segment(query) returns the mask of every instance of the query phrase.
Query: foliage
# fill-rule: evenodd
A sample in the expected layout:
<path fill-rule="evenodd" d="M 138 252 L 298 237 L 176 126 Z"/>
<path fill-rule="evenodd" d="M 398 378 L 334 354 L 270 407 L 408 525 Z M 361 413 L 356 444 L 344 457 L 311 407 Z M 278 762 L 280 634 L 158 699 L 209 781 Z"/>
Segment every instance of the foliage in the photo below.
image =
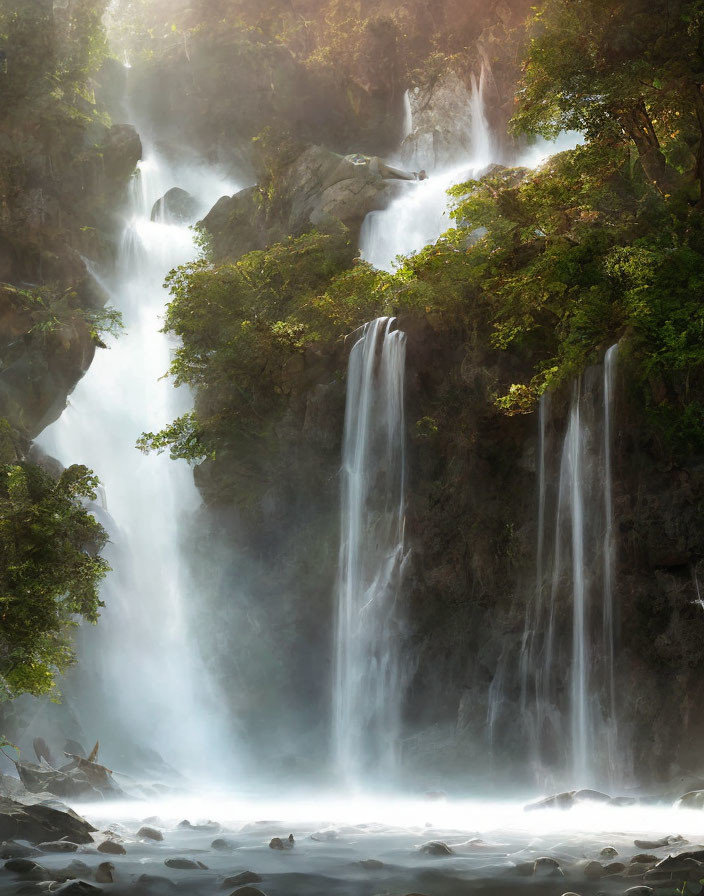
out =
<path fill-rule="evenodd" d="M 636 148 L 647 177 L 664 195 L 684 186 L 681 175 L 698 180 L 704 190 L 704 8 L 699 0 L 585 0 L 577 4 L 567 0 L 543 0 L 533 19 L 532 39 L 524 69 L 525 74 L 516 121 L 517 128 L 552 136 L 564 128 L 582 131 L 590 138 L 630 140 Z"/>
<path fill-rule="evenodd" d="M 6 686 L 15 695 L 25 691 L 35 695 L 49 693 L 54 686 L 56 674 L 65 670 L 74 660 L 69 634 L 78 616 L 96 623 L 100 604 L 98 586 L 110 567 L 99 555 L 107 540 L 107 533 L 84 506 L 84 501 L 95 499 L 98 479 L 85 466 L 71 465 L 56 480 L 36 465 L 21 462 L 0 465 L 0 674 Z"/>

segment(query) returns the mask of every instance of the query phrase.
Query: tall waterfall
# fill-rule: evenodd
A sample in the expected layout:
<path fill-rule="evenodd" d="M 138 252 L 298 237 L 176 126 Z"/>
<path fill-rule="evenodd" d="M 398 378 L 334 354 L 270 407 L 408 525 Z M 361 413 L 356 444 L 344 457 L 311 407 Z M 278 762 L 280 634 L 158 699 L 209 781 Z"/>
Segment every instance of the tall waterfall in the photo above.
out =
<path fill-rule="evenodd" d="M 211 754 L 215 721 L 205 671 L 194 643 L 194 619 L 188 611 L 197 591 L 185 564 L 181 530 L 200 504 L 189 466 L 163 455 L 142 456 L 134 446 L 141 432 L 157 430 L 191 407 L 187 389 L 176 390 L 163 377 L 169 365 L 172 343 L 161 333 L 163 308 L 168 299 L 162 283 L 169 270 L 198 256 L 190 225 L 150 219 L 153 205 L 172 185 L 186 188 L 198 197 L 200 215 L 222 194 L 233 190 L 205 167 L 172 167 L 154 151 L 147 151 L 133 182 L 124 220 L 124 229 L 115 270 L 104 274 L 100 281 L 123 316 L 125 332 L 116 339 L 108 338 L 109 350 L 98 352 L 92 367 L 76 389 L 63 416 L 40 436 L 41 446 L 64 463 L 83 462 L 97 472 L 103 485 L 104 509 L 97 511 L 110 533 L 109 556 L 115 571 L 107 578 L 101 594 L 105 604 L 98 627 L 84 627 L 79 644 L 80 663 L 63 687 L 89 742 L 101 739 L 103 757 L 117 769 L 143 768 L 154 748 L 168 761 L 187 771 L 201 764 L 206 749 Z"/>
<path fill-rule="evenodd" d="M 614 660 L 617 612 L 614 596 L 615 541 L 613 524 L 612 455 L 617 345 L 607 351 L 602 368 L 589 369 L 573 386 L 566 428 L 559 453 L 555 450 L 560 443 L 549 395 L 541 399 L 539 416 L 538 515 L 536 586 L 527 613 L 520 660 L 521 708 L 539 767 L 557 767 L 571 787 L 598 786 L 613 782 L 619 771 Z M 560 457 L 557 469 L 552 459 Z"/>
<path fill-rule="evenodd" d="M 396 767 L 400 729 L 401 675 L 398 650 L 402 614 L 398 606 L 404 559 L 405 446 L 404 393 L 406 340 L 393 318 L 380 318 L 363 326 L 351 351 L 349 361 L 343 451 L 341 529 L 338 583 L 333 741 L 337 770 L 349 785 L 376 776 L 387 781 Z"/>

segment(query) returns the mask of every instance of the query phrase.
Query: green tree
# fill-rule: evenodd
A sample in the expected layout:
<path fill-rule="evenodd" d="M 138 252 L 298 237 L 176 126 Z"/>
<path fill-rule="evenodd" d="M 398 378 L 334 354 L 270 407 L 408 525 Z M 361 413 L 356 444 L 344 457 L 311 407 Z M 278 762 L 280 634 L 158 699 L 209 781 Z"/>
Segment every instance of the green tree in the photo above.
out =
<path fill-rule="evenodd" d="M 100 553 L 107 541 L 107 533 L 83 505 L 96 497 L 97 478 L 84 466 L 75 465 L 67 468 L 57 480 L 36 465 L 20 462 L 0 464 L 0 672 L 12 695 L 26 692 L 36 695 L 48 693 L 53 689 L 57 673 L 63 672 L 75 660 L 69 633 L 80 618 L 96 623 L 101 602 L 97 588 L 110 567 Z"/>
<path fill-rule="evenodd" d="M 631 141 L 649 181 L 665 196 L 682 185 L 683 178 L 699 181 L 700 197 L 704 195 L 704 4 L 699 0 L 551 0 L 545 0 L 534 15 L 516 126 L 521 129 L 551 135 L 565 129 L 577 129 L 591 138 Z"/>

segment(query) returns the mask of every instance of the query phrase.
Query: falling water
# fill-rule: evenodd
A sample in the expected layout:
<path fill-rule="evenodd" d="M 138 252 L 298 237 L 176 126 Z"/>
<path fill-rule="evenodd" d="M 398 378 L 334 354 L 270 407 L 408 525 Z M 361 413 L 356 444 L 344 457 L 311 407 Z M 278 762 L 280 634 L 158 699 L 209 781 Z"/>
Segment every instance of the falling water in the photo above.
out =
<path fill-rule="evenodd" d="M 468 145 L 456 148 L 464 161 L 448 170 L 430 171 L 427 179 L 406 184 L 404 193 L 383 210 L 369 213 L 364 221 L 360 238 L 361 256 L 377 268 L 391 271 L 395 266 L 397 256 L 411 254 L 436 241 L 451 225 L 448 213 L 448 200 L 447 191 L 451 186 L 476 177 L 491 163 L 494 157 L 493 143 L 484 108 L 484 73 L 479 79 L 473 78 L 471 100 L 465 114 L 468 119 L 466 131 L 470 135 Z M 408 115 L 405 126 L 412 129 L 413 125 L 409 99 L 406 95 L 405 100 L 408 104 Z M 421 159 L 414 158 L 406 161 L 416 168 L 422 167 Z"/>
<path fill-rule="evenodd" d="M 83 462 L 96 471 L 103 483 L 106 507 L 98 512 L 110 533 L 109 558 L 114 568 L 101 591 L 105 606 L 98 627 L 82 631 L 79 667 L 65 685 L 68 703 L 72 704 L 87 738 L 102 741 L 104 758 L 120 770 L 142 767 L 153 749 L 185 771 L 201 763 L 214 731 L 214 711 L 203 666 L 194 645 L 193 622 L 188 610 L 196 591 L 183 556 L 182 528 L 200 504 L 189 466 L 163 455 L 142 456 L 134 446 L 142 431 L 156 431 L 190 408 L 190 396 L 185 389 L 176 390 L 164 379 L 173 345 L 161 331 L 164 306 L 168 298 L 162 283 L 169 270 L 199 255 L 190 226 L 151 219 L 152 206 L 170 186 L 182 186 L 197 194 L 201 213 L 227 189 L 219 177 L 202 167 L 172 168 L 153 151 L 147 153 L 133 179 L 116 269 L 101 278 L 115 306 L 122 312 L 125 332 L 116 339 L 108 338 L 109 350 L 98 352 L 89 372 L 77 387 L 63 416 L 40 436 L 41 447 L 65 463 Z"/>
<path fill-rule="evenodd" d="M 613 416 L 617 349 L 615 345 L 606 353 L 601 377 L 596 369 L 590 370 L 574 384 L 557 473 L 557 494 L 552 496 L 553 450 L 549 430 L 554 424 L 548 395 L 541 398 L 539 418 L 538 521 L 535 592 L 527 610 L 520 660 L 521 704 L 524 721 L 540 766 L 560 765 L 570 786 L 594 786 L 613 782 L 617 765 L 617 714 L 614 666 L 617 614 L 614 602 L 615 541 L 613 520 L 612 469 Z M 561 760 L 555 756 L 555 744 L 566 744 Z M 548 534 L 553 533 L 552 555 L 546 550 Z"/>
<path fill-rule="evenodd" d="M 405 437 L 404 409 L 405 335 L 397 329 L 394 318 L 380 318 L 363 326 L 350 353 L 343 449 L 341 535 L 339 560 L 333 741 L 338 773 L 351 785 L 375 776 L 388 781 L 396 768 L 400 725 L 401 679 L 398 656 L 401 613 L 398 604 L 404 561 Z"/>

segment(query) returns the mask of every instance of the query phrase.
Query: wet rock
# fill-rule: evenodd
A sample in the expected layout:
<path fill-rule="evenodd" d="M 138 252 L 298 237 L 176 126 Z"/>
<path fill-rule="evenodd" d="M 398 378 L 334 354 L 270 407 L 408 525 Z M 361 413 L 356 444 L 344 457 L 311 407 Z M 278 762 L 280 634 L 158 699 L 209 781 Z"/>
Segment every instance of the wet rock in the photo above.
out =
<path fill-rule="evenodd" d="M 631 864 L 653 864 L 658 861 L 658 857 L 654 855 L 650 854 L 638 854 L 631 859 Z"/>
<path fill-rule="evenodd" d="M 38 844 L 38 849 L 43 852 L 56 853 L 76 852 L 78 848 L 78 844 L 67 840 L 61 840 L 57 841 L 51 841 Z"/>
<path fill-rule="evenodd" d="M 685 794 L 678 799 L 677 804 L 680 808 L 697 809 L 704 809 L 704 790 L 696 790 Z"/>
<path fill-rule="evenodd" d="M 447 856 L 454 855 L 454 851 L 445 843 L 441 841 L 430 841 L 419 846 L 419 852 L 433 856 Z"/>
<path fill-rule="evenodd" d="M 162 832 L 150 826 L 142 826 L 137 833 L 137 837 L 144 839 L 147 839 L 155 841 L 163 841 L 164 838 Z"/>
<path fill-rule="evenodd" d="M 108 839 L 98 845 L 97 850 L 102 853 L 116 855 L 123 855 L 128 852 L 122 844 L 114 840 Z"/>
<path fill-rule="evenodd" d="M 9 872 L 20 875 L 27 879 L 36 880 L 44 880 L 51 879 L 48 871 L 32 860 L 23 858 L 19 858 L 6 861 L 3 869 Z"/>
<path fill-rule="evenodd" d="M 623 873 L 626 869 L 626 864 L 619 862 L 615 862 L 606 866 L 604 870 L 606 875 L 614 875 Z"/>
<path fill-rule="evenodd" d="M 52 872 L 56 877 L 57 881 L 63 882 L 80 878 L 85 878 L 90 877 L 92 873 L 90 868 L 86 863 L 76 859 L 71 862 L 66 868 Z"/>
<path fill-rule="evenodd" d="M 269 848 L 276 850 L 289 850 L 293 848 L 295 844 L 293 834 L 290 834 L 288 838 L 284 840 L 277 837 L 272 838 L 269 844 Z"/>
<path fill-rule="evenodd" d="M 114 879 L 113 875 L 115 868 L 114 864 L 110 862 L 103 862 L 97 867 L 95 874 L 95 879 L 97 883 L 113 883 Z"/>
<path fill-rule="evenodd" d="M 623 896 L 650 896 L 655 892 L 654 889 L 648 886 L 637 886 L 625 890 Z"/>
<path fill-rule="evenodd" d="M 194 827 L 188 819 L 184 819 L 177 825 L 178 829 L 191 829 Z"/>
<path fill-rule="evenodd" d="M 220 851 L 228 851 L 236 849 L 238 847 L 238 843 L 228 838 L 217 838 L 211 842 L 211 848 Z"/>
<path fill-rule="evenodd" d="M 600 863 L 596 861 L 590 861 L 585 865 L 583 870 L 586 878 L 590 880 L 597 880 L 604 876 L 605 872 L 604 866 Z"/>
<path fill-rule="evenodd" d="M 635 840 L 633 844 L 640 849 L 653 849 L 680 844 L 686 844 L 687 842 L 681 835 L 669 835 L 657 840 Z"/>
<path fill-rule="evenodd" d="M 40 851 L 38 848 L 24 844 L 18 843 L 14 841 L 8 841 L 0 844 L 0 859 L 4 859 L 25 858 L 31 856 L 39 855 Z"/>
<path fill-rule="evenodd" d="M 248 886 L 244 886 L 234 891 L 230 896 L 267 896 L 261 890 L 255 887 Z"/>
<path fill-rule="evenodd" d="M 575 791 L 570 791 L 551 796 L 525 806 L 525 811 L 531 811 L 553 809 L 567 810 L 573 807 L 575 802 Z"/>
<path fill-rule="evenodd" d="M 0 839 L 27 840 L 33 843 L 44 842 L 65 838 L 80 844 L 92 843 L 91 835 L 96 829 L 70 809 L 60 809 L 50 805 L 20 803 L 12 799 L 0 797 Z"/>
<path fill-rule="evenodd" d="M 534 863 L 530 862 L 526 862 L 524 863 L 520 863 L 515 866 L 515 870 L 518 875 L 525 877 L 533 875 L 534 871 Z"/>
<path fill-rule="evenodd" d="M 103 892 L 102 888 L 94 885 L 82 880 L 70 880 L 53 890 L 52 893 L 61 894 L 61 896 L 92 896 Z"/>
<path fill-rule="evenodd" d="M 384 863 L 378 860 L 374 859 L 369 859 L 365 860 L 360 860 L 357 864 L 362 867 L 366 870 L 378 870 L 384 867 Z"/>
<path fill-rule="evenodd" d="M 65 754 L 75 760 L 61 769 L 56 769 L 27 762 L 15 762 L 21 780 L 27 790 L 33 793 L 46 792 L 64 798 L 100 798 L 101 794 L 116 796 L 122 794 L 112 779 L 110 771 L 104 767 L 81 757 Z"/>
<path fill-rule="evenodd" d="M 540 857 L 535 860 L 533 867 L 533 871 L 534 875 L 545 876 L 565 876 L 558 861 L 550 857 Z"/>
<path fill-rule="evenodd" d="M 116 124 L 110 128 L 101 146 L 102 153 L 106 175 L 112 180 L 125 180 L 131 176 L 137 164 L 142 157 L 142 144 L 138 133 L 132 125 L 122 124 Z"/>
<path fill-rule="evenodd" d="M 164 864 L 169 868 L 181 870 L 207 870 L 205 865 L 201 862 L 182 857 L 173 857 L 165 860 Z"/>
<path fill-rule="evenodd" d="M 619 855 L 616 849 L 612 847 L 604 847 L 600 852 L 600 856 L 607 858 L 613 858 Z"/>
<path fill-rule="evenodd" d="M 151 213 L 151 220 L 167 223 L 183 224 L 193 221 L 198 211 L 198 201 L 193 195 L 178 187 L 173 187 L 154 203 Z"/>
<path fill-rule="evenodd" d="M 223 881 L 222 888 L 228 888 L 242 886 L 246 884 L 258 883 L 262 881 L 262 877 L 254 872 L 247 870 L 227 878 Z"/>
<path fill-rule="evenodd" d="M 602 792 L 588 789 L 581 789 L 583 790 L 576 791 L 574 795 L 574 800 L 577 802 L 591 802 L 610 803 L 612 798 L 608 795 Z"/>

